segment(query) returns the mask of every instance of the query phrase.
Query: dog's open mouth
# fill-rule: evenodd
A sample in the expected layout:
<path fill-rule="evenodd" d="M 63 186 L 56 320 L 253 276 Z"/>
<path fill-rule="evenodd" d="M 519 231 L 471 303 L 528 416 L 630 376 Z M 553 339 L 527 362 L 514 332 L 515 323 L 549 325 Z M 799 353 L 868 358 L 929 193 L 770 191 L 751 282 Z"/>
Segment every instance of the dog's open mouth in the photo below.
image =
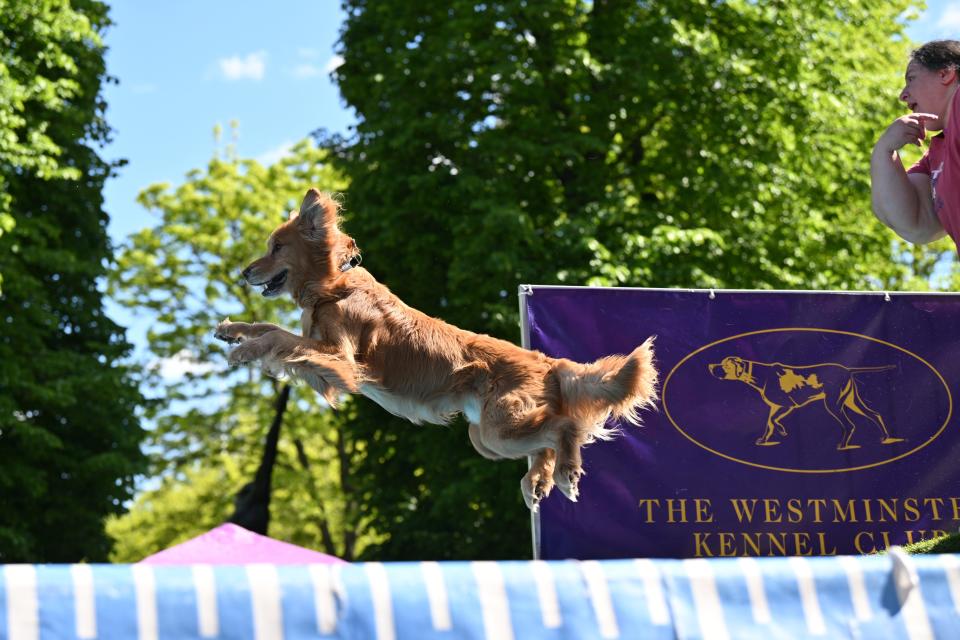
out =
<path fill-rule="evenodd" d="M 262 294 L 265 297 L 271 297 L 279 294 L 283 287 L 287 278 L 288 270 L 285 269 L 265 283 L 261 283 L 263 287 Z"/>

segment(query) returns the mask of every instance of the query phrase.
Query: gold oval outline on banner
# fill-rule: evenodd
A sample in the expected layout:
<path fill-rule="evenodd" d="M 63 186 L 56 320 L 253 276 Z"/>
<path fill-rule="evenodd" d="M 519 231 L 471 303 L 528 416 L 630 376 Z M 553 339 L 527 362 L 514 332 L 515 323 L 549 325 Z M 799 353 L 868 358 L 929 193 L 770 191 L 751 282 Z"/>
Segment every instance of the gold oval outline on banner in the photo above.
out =
<path fill-rule="evenodd" d="M 952 417 L 952 395 L 945 380 L 938 370 L 925 360 L 916 354 L 895 344 L 876 338 L 857 333 L 839 330 L 804 327 L 786 327 L 782 328 L 758 330 L 735 335 L 715 341 L 700 347 L 686 356 L 675 365 L 665 379 L 661 392 L 661 402 L 668 420 L 682 435 L 701 448 L 727 460 L 754 467 L 775 471 L 810 474 L 839 473 L 862 470 L 887 464 L 911 455 L 930 444 L 942 434 Z M 881 344 L 902 352 L 922 363 L 932 371 L 940 381 L 945 391 L 948 402 L 948 414 L 942 426 L 928 439 L 922 444 L 909 451 L 894 457 L 870 464 L 854 467 L 834 469 L 794 469 L 771 466 L 740 459 L 717 451 L 699 442 L 680 427 L 670 413 L 666 400 L 666 391 L 669 383 L 675 372 L 688 360 L 697 354 L 718 344 L 749 336 L 770 333 L 787 332 L 794 331 L 817 333 L 829 333 L 852 336 Z"/>

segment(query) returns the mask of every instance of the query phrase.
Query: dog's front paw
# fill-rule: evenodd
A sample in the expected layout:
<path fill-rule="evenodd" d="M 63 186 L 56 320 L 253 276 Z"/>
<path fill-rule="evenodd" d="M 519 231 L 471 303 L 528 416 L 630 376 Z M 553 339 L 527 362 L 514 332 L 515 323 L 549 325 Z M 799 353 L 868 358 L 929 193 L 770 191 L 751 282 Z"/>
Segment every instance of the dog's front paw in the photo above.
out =
<path fill-rule="evenodd" d="M 214 337 L 229 344 L 238 344 L 244 340 L 244 336 L 242 332 L 247 323 L 237 322 L 232 322 L 226 318 L 218 324 L 215 330 Z"/>
<path fill-rule="evenodd" d="M 228 357 L 228 364 L 231 366 L 239 366 L 245 364 L 249 362 L 249 358 L 245 355 L 239 347 L 229 352 Z"/>
<path fill-rule="evenodd" d="M 258 360 L 261 356 L 260 350 L 256 348 L 255 342 L 244 341 L 229 352 L 228 357 L 228 363 L 232 366 L 236 366 L 245 365 Z"/>

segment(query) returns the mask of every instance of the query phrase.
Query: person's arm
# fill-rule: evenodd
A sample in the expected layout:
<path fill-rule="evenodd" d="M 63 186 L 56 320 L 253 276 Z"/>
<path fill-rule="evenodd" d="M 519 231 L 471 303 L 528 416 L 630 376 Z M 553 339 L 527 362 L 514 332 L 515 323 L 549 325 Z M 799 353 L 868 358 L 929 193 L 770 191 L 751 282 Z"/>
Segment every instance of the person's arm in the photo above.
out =
<path fill-rule="evenodd" d="M 923 121 L 937 119 L 933 114 L 912 114 L 895 120 L 880 138 L 874 148 L 871 159 L 871 197 L 873 210 L 878 219 L 908 242 L 922 244 L 934 241 L 944 236 L 945 232 L 934 210 L 930 176 L 922 173 L 907 174 L 899 157 L 898 150 L 907 143 L 919 145 L 924 137 Z"/>

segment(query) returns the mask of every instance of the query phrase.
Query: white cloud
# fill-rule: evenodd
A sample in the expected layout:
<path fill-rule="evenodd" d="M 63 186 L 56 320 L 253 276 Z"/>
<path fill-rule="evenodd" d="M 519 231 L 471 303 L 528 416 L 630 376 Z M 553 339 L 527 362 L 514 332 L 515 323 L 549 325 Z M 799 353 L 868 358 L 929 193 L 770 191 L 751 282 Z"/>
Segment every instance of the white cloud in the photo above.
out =
<path fill-rule="evenodd" d="M 344 57 L 337 55 L 333 55 L 328 61 L 324 69 L 328 73 L 332 72 L 344 63 Z"/>
<path fill-rule="evenodd" d="M 309 78 L 318 76 L 322 73 L 322 69 L 312 64 L 299 64 L 294 68 L 292 72 L 295 77 L 302 78 Z"/>
<path fill-rule="evenodd" d="M 285 156 L 289 154 L 295 143 L 290 141 L 287 141 L 257 156 L 255 159 L 258 163 L 264 166 L 269 166 L 275 163 Z"/>
<path fill-rule="evenodd" d="M 157 368 L 161 377 L 167 380 L 173 380 L 178 379 L 188 373 L 196 375 L 200 375 L 212 371 L 215 367 L 211 364 L 197 360 L 189 350 L 183 349 L 171 357 L 158 360 L 151 363 L 153 367 Z"/>
<path fill-rule="evenodd" d="M 937 29 L 944 32 L 953 32 L 960 29 L 960 3 L 950 3 L 943 11 L 937 21 Z"/>
<path fill-rule="evenodd" d="M 334 55 L 322 67 L 312 62 L 302 62 L 291 69 L 292 75 L 298 78 L 313 78 L 321 76 L 328 75 L 344 63 L 342 56 Z"/>
<path fill-rule="evenodd" d="M 230 81 L 246 79 L 260 80 L 264 77 L 267 53 L 263 50 L 249 54 L 244 57 L 238 55 L 218 60 L 218 66 L 223 76 Z"/>

